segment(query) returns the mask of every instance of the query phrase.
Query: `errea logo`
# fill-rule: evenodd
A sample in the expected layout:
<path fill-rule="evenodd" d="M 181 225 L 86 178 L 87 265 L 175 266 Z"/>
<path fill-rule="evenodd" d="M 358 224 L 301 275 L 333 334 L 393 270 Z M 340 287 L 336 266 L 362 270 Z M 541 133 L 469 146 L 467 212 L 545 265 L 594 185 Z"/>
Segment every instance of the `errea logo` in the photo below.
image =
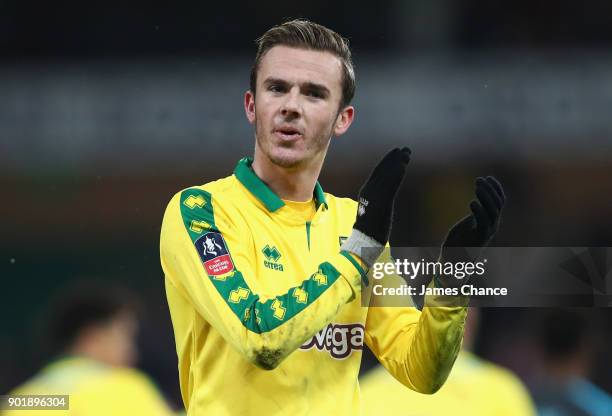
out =
<path fill-rule="evenodd" d="M 272 270 L 284 271 L 283 265 L 279 263 L 279 259 L 281 258 L 281 254 L 278 249 L 274 246 L 270 247 L 271 246 L 267 245 L 261 250 L 267 260 L 264 260 L 264 266 Z"/>

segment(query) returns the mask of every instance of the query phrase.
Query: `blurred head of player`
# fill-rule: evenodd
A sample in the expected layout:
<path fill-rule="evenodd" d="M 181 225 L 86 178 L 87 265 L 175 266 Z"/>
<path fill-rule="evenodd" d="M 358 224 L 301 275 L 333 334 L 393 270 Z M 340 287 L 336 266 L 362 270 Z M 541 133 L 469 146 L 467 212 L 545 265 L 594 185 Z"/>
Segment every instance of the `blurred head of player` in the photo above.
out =
<path fill-rule="evenodd" d="M 559 382 L 576 377 L 587 377 L 591 371 L 592 360 L 600 348 L 601 341 L 600 334 L 602 330 L 599 316 L 592 311 L 585 309 L 551 309 L 543 317 L 537 332 L 543 355 L 544 370 Z"/>
<path fill-rule="evenodd" d="M 131 366 L 135 364 L 137 357 L 136 337 L 138 326 L 136 311 L 136 303 L 132 295 L 123 289 L 97 283 L 80 283 L 59 294 L 50 311 L 50 323 L 49 328 L 54 352 L 65 354 L 83 356 L 113 366 Z"/>
<path fill-rule="evenodd" d="M 256 143 L 254 166 L 261 164 L 271 164 L 281 168 L 293 170 L 320 169 L 324 159 L 332 136 L 339 136 L 346 132 L 353 120 L 354 108 L 350 105 L 355 89 L 355 80 L 348 41 L 333 31 L 315 23 L 302 20 L 293 20 L 272 28 L 257 40 L 258 49 L 250 80 L 250 90 L 245 93 L 244 105 L 248 121 L 255 126 Z"/>

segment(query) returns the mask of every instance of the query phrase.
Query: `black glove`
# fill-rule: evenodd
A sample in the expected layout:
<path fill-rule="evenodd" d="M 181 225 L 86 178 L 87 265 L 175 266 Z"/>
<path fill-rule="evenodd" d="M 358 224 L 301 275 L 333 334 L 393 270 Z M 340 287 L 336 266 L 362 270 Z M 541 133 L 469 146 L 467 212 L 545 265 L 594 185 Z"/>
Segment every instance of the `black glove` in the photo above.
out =
<path fill-rule="evenodd" d="M 360 190 L 358 200 L 359 204 L 356 221 L 353 228 L 372 238 L 384 246 L 389 239 L 394 201 L 400 185 L 405 175 L 406 169 L 410 159 L 411 151 L 405 147 L 401 149 L 397 148 L 390 151 L 373 170 L 369 178 Z"/>
<path fill-rule="evenodd" d="M 353 227 L 353 231 L 347 240 L 343 243 L 341 250 L 350 252 L 360 257 L 362 261 L 370 267 L 381 254 L 389 238 L 390 233 L 394 201 L 400 185 L 405 174 L 407 165 L 410 159 L 411 151 L 405 147 L 401 149 L 396 148 L 389 152 L 377 165 L 359 192 L 359 203 L 356 221 Z"/>
<path fill-rule="evenodd" d="M 455 247 L 461 248 L 466 247 L 476 247 L 483 248 L 487 246 L 497 231 L 499 226 L 501 212 L 505 203 L 506 199 L 502 186 L 494 177 L 490 176 L 485 178 L 481 177 L 476 179 L 476 192 L 477 200 L 473 200 L 470 204 L 471 214 L 461 220 L 451 228 L 443 244 L 441 257 L 443 261 L 468 261 L 474 259 L 460 258 L 465 256 L 459 253 L 465 253 L 465 251 L 451 249 Z"/>

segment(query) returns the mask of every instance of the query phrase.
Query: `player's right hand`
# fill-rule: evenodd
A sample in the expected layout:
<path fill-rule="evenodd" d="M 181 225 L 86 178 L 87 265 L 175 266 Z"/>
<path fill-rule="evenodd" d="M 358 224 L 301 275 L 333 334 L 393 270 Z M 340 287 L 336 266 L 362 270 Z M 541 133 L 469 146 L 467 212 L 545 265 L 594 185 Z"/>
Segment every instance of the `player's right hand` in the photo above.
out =
<path fill-rule="evenodd" d="M 406 172 L 406 168 L 410 160 L 411 152 L 407 146 L 401 149 L 397 148 L 392 150 L 378 163 L 361 189 L 359 193 L 357 218 L 354 227 L 384 246 L 387 242 L 390 234 L 394 202 L 398 191 Z"/>
<path fill-rule="evenodd" d="M 357 217 L 351 234 L 340 249 L 352 253 L 358 257 L 370 268 L 382 252 L 390 236 L 392 218 L 394 202 L 398 191 L 406 172 L 406 168 L 410 160 L 411 152 L 408 147 L 392 149 L 376 166 L 359 192 Z"/>

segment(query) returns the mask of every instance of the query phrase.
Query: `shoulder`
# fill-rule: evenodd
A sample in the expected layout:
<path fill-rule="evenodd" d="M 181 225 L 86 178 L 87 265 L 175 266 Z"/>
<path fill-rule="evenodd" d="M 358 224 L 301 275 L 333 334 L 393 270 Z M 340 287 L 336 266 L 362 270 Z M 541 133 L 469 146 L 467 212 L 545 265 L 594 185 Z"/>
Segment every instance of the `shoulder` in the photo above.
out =
<path fill-rule="evenodd" d="M 223 178 L 200 185 L 193 186 L 182 189 L 174 194 L 167 205 L 165 213 L 165 217 L 172 215 L 184 217 L 188 213 L 212 214 L 213 208 L 213 198 L 215 201 L 215 205 L 219 205 L 216 202 L 231 198 L 234 189 L 237 181 L 235 177 L 232 175 L 227 177 Z"/>
<path fill-rule="evenodd" d="M 151 379 L 144 373 L 136 369 L 130 368 L 114 368 L 97 377 L 91 378 L 79 386 L 79 394 L 82 398 L 96 396 L 102 400 L 106 397 L 121 398 L 125 400 L 131 400 L 137 397 L 144 398 L 156 397 L 160 394 L 157 387 Z"/>
<path fill-rule="evenodd" d="M 152 414 L 163 415 L 171 413 L 157 387 L 147 375 L 138 370 L 130 368 L 116 368 L 109 371 L 103 376 L 91 380 L 87 383 L 80 386 L 79 393 L 73 396 L 75 408 L 87 410 L 88 414 L 97 415 L 114 414 L 118 415 L 139 414 Z M 109 401 L 110 396 L 113 400 Z"/>
<path fill-rule="evenodd" d="M 161 241 L 181 241 L 185 230 L 194 242 L 205 232 L 212 231 L 227 230 L 235 225 L 239 217 L 236 213 L 244 203 L 244 198 L 241 194 L 236 177 L 232 175 L 227 177 L 204 184 L 185 188 L 176 193 L 169 202 L 164 214 L 161 229 Z"/>
<path fill-rule="evenodd" d="M 477 383 L 481 383 L 483 389 L 488 388 L 492 391 L 504 391 L 505 396 L 516 401 L 523 400 L 529 401 L 527 390 L 521 380 L 513 372 L 506 368 L 489 361 L 480 359 L 481 364 L 480 371 L 478 374 Z"/>
<path fill-rule="evenodd" d="M 57 392 L 71 392 L 77 390 L 80 385 L 92 379 L 96 379 L 103 376 L 109 371 L 107 366 L 90 359 L 79 357 L 66 357 L 55 359 L 48 363 L 27 381 L 15 389 L 12 394 L 57 394 Z"/>
<path fill-rule="evenodd" d="M 350 198 L 342 197 L 337 197 L 331 194 L 326 193 L 325 195 L 330 214 L 332 215 L 339 226 L 341 235 L 347 236 L 354 224 L 357 212 L 357 202 Z"/>
<path fill-rule="evenodd" d="M 39 383 L 37 379 L 30 379 L 15 388 L 8 393 L 12 396 L 17 395 L 40 394 L 49 394 L 51 393 L 47 386 L 41 383 Z"/>
<path fill-rule="evenodd" d="M 174 194 L 169 203 L 169 206 L 191 196 L 203 195 L 209 198 L 213 195 L 216 197 L 221 197 L 225 194 L 230 192 L 236 183 L 236 178 L 232 175 L 226 177 L 203 184 L 191 186 L 180 190 Z"/>
<path fill-rule="evenodd" d="M 345 197 L 339 197 L 332 194 L 326 192 L 325 195 L 326 201 L 330 209 L 334 209 L 341 212 L 352 213 L 356 213 L 357 209 L 357 202 L 351 198 Z"/>
<path fill-rule="evenodd" d="M 125 389 L 138 390 L 157 390 L 151 379 L 144 373 L 136 369 L 130 368 L 117 368 L 106 373 L 106 377 L 100 379 L 103 383 L 108 384 L 109 388 L 121 390 Z"/>

